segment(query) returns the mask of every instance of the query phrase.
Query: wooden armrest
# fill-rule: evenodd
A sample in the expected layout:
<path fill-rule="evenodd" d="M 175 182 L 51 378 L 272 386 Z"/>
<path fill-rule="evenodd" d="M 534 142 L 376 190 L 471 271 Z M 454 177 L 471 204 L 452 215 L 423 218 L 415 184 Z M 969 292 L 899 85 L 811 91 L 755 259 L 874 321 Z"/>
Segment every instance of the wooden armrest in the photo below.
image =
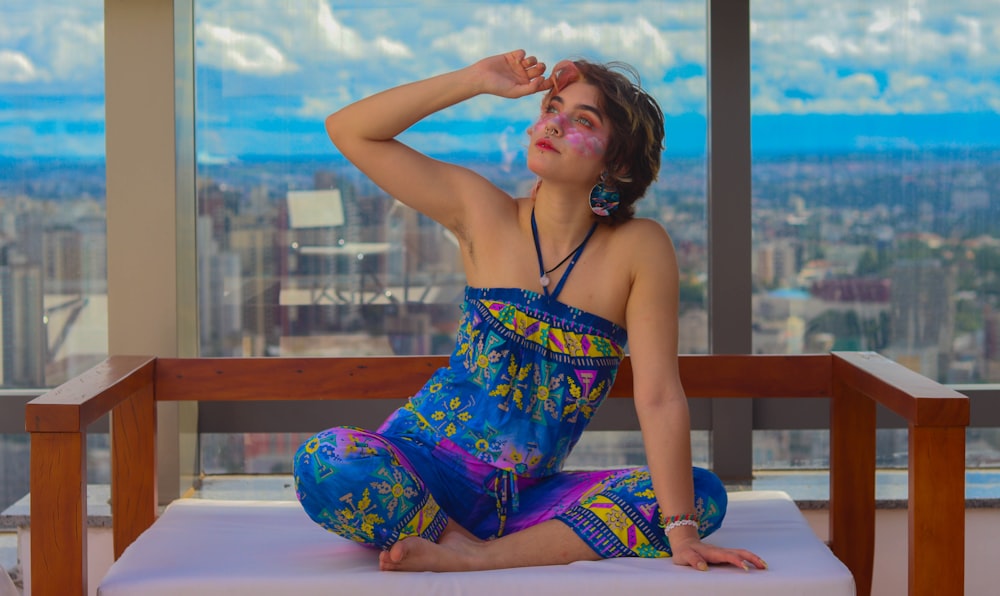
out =
<path fill-rule="evenodd" d="M 38 397 L 27 404 L 25 410 L 27 432 L 82 432 L 90 424 L 109 412 L 117 405 L 144 386 L 151 387 L 154 379 L 154 358 L 145 356 L 112 356 L 85 372 Z"/>
<path fill-rule="evenodd" d="M 904 418 L 912 425 L 948 427 L 955 426 L 969 426 L 970 409 L 967 397 L 874 352 L 833 352 L 834 375 L 852 388 L 868 396 Z"/>
<path fill-rule="evenodd" d="M 859 594 L 870 594 L 874 555 L 875 503 L 875 458 L 876 404 L 882 404 L 907 420 L 909 437 L 908 554 L 908 588 L 911 595 L 964 594 L 965 463 L 965 428 L 969 422 L 969 401 L 967 397 L 878 354 L 869 352 L 832 353 L 833 364 L 831 416 L 830 491 L 830 538 L 832 551 L 854 572 Z"/>
<path fill-rule="evenodd" d="M 107 413 L 112 411 L 112 434 L 135 428 L 153 429 L 146 437 L 134 442 L 152 454 L 155 450 L 154 357 L 115 356 L 30 402 L 25 409 L 26 428 L 31 434 L 30 485 L 31 534 L 31 573 L 34 580 L 33 593 L 43 595 L 87 594 L 86 427 Z M 146 486 L 136 495 L 122 496 L 112 484 L 112 503 L 128 501 L 136 505 L 125 514 L 150 525 L 155 517 L 155 469 L 140 470 L 135 459 L 145 457 L 147 453 L 121 453 L 113 444 L 112 475 L 128 474 L 133 485 Z M 116 544 L 125 525 L 112 518 Z M 130 542 L 135 536 L 121 538 Z"/>
<path fill-rule="evenodd" d="M 403 399 L 417 392 L 437 368 L 447 365 L 448 356 L 373 356 L 369 357 L 306 358 L 159 358 L 157 364 L 157 401 L 188 400 L 232 401 L 292 400 Z"/>

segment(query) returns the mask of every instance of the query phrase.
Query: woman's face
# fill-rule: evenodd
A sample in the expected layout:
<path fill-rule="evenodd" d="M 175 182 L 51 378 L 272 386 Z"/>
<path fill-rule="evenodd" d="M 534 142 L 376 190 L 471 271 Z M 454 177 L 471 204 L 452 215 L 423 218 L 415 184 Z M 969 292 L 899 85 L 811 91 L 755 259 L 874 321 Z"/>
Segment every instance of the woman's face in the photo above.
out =
<path fill-rule="evenodd" d="M 549 95 L 543 101 L 541 117 L 529 129 L 530 144 L 528 154 L 528 167 L 541 177 L 552 176 L 566 177 L 573 174 L 580 176 L 585 175 L 592 185 L 604 167 L 604 157 L 610 135 L 610 124 L 598 106 L 599 92 L 597 88 L 583 81 L 577 81 L 560 88 Z"/>

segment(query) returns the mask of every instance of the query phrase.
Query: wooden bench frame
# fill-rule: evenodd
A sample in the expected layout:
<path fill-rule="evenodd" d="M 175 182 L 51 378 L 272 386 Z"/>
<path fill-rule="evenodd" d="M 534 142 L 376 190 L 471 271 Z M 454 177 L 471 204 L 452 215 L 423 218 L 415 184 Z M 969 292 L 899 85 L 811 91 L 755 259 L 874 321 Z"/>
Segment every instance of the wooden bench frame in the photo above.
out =
<path fill-rule="evenodd" d="M 34 595 L 87 594 L 86 529 L 86 429 L 92 423 L 111 411 L 112 463 L 112 514 L 115 558 L 156 520 L 156 401 L 198 401 L 400 399 L 414 393 L 434 370 L 446 363 L 446 357 L 300 358 L 163 358 L 139 356 L 114 356 L 26 405 L 26 427 L 31 436 L 31 575 Z M 874 560 L 876 404 L 881 404 L 907 420 L 909 430 L 908 581 L 910 595 L 960 595 L 964 594 L 965 469 L 965 428 L 969 422 L 968 398 L 872 352 L 844 352 L 820 355 L 686 355 L 679 358 L 682 381 L 689 398 L 831 398 L 830 436 L 830 549 L 853 573 L 859 595 L 870 595 Z M 624 360 L 611 397 L 630 397 L 632 374 L 629 359 Z"/>

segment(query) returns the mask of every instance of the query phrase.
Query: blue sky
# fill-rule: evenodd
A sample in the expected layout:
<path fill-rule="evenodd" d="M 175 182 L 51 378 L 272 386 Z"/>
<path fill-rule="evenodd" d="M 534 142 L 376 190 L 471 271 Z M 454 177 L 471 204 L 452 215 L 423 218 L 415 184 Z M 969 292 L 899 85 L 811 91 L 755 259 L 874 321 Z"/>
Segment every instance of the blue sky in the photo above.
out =
<path fill-rule="evenodd" d="M 332 151 L 322 132 L 322 117 L 340 106 L 381 89 L 462 66 L 481 57 L 521 46 L 551 64 L 564 57 L 580 56 L 599 61 L 622 60 L 635 66 L 667 115 L 668 152 L 687 153 L 703 151 L 705 100 L 705 17 L 703 1 L 511 2 L 276 0 L 196 0 L 196 42 L 200 155 L 224 159 L 255 153 L 322 154 Z M 755 149 L 762 151 L 903 148 L 926 146 L 998 144 L 990 130 L 1000 130 L 1000 4 L 993 0 L 905 0 L 834 2 L 758 0 L 752 3 L 752 105 Z M 103 2 L 99 0 L 0 0 L 0 156 L 99 156 L 103 154 Z M 428 152 L 495 152 L 513 159 L 524 142 L 524 129 L 536 114 L 537 97 L 518 100 L 479 98 L 446 111 L 407 133 L 408 141 Z"/>

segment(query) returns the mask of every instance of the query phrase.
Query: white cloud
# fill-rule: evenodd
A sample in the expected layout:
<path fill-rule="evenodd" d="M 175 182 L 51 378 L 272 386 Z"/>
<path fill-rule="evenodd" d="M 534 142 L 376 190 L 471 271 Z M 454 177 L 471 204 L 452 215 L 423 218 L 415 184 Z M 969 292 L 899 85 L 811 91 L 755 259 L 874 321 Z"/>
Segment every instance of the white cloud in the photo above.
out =
<path fill-rule="evenodd" d="M 203 23 L 198 25 L 196 35 L 198 42 L 197 54 L 200 62 L 205 65 L 214 66 L 226 70 L 234 70 L 241 73 L 268 76 L 274 76 L 296 71 L 299 67 L 288 59 L 280 49 L 263 36 L 237 31 L 230 28 Z"/>
<path fill-rule="evenodd" d="M 886 8 L 875 7 L 874 14 L 872 22 L 867 26 L 867 32 L 871 34 L 881 34 L 893 28 L 899 22 L 893 10 Z"/>
<path fill-rule="evenodd" d="M 318 6 L 317 23 L 327 47 L 351 58 L 358 58 L 364 55 L 365 49 L 365 44 L 362 37 L 358 32 L 346 27 L 336 19 L 330 6 L 324 2 L 320 2 Z"/>
<path fill-rule="evenodd" d="M 859 136 L 854 138 L 855 148 L 862 150 L 876 150 L 881 151 L 904 150 L 912 150 L 918 147 L 912 140 L 907 137 L 897 136 L 892 137 L 882 136 Z"/>
<path fill-rule="evenodd" d="M 933 92 L 934 97 L 942 96 L 939 102 L 941 107 L 936 111 L 951 111 L 956 97 L 965 98 L 964 111 L 972 112 L 988 110 L 995 104 L 990 99 L 1000 98 L 1000 80 L 980 80 L 976 81 L 964 79 L 953 79 L 945 82 L 939 88 L 935 88 Z"/>
<path fill-rule="evenodd" d="M 432 40 L 429 45 L 434 52 L 452 54 L 466 64 L 486 56 L 521 47 L 550 64 L 567 57 L 581 57 L 599 61 L 618 60 L 627 62 L 643 70 L 661 73 L 675 64 L 677 40 L 650 19 L 648 15 L 636 16 L 633 10 L 619 10 L 612 16 L 603 15 L 599 18 L 586 10 L 586 3 L 580 10 L 566 11 L 565 6 L 544 4 L 529 9 L 523 6 L 495 6 L 478 11 L 451 32 Z M 682 38 L 685 43 L 684 53 L 698 55 L 697 50 L 691 50 L 692 34 L 686 30 Z"/>
<path fill-rule="evenodd" d="M 705 75 L 698 75 L 676 80 L 668 84 L 663 82 L 645 79 L 643 81 L 643 88 L 658 101 L 663 112 L 667 115 L 674 115 L 695 112 L 703 112 L 706 103 L 707 81 Z"/>
<path fill-rule="evenodd" d="M 339 100 L 331 100 L 325 97 L 303 97 L 301 107 L 297 110 L 296 115 L 303 118 L 312 119 L 319 119 L 324 118 L 331 113 L 338 107 L 345 104 L 349 101 L 343 88 Z"/>
<path fill-rule="evenodd" d="M 911 93 L 922 93 L 931 86 L 932 82 L 931 78 L 922 74 L 915 75 L 910 73 L 890 73 L 888 80 L 888 87 L 887 91 L 894 94 L 903 95 Z"/>
<path fill-rule="evenodd" d="M 845 75 L 829 72 L 803 61 L 787 65 L 792 76 L 782 78 L 786 73 L 763 73 L 759 78 L 764 79 L 757 83 L 757 92 L 752 101 L 753 112 L 759 114 L 804 114 L 809 113 L 832 114 L 855 113 L 883 114 L 895 111 L 882 94 L 878 80 L 870 73 L 853 73 Z"/>
<path fill-rule="evenodd" d="M 820 112 L 841 108 L 846 113 L 926 113 L 983 109 L 991 103 L 984 98 L 947 92 L 965 87 L 960 83 L 985 79 L 1000 84 L 1000 14 L 995 3 L 979 0 L 943 3 L 913 0 L 898 7 L 826 4 L 819 6 L 807 0 L 789 0 L 780 4 L 781 10 L 768 3 L 753 4 L 754 60 L 757 93 L 752 100 L 755 113 Z M 795 60 L 813 61 L 817 68 L 805 69 L 792 67 Z M 812 100 L 795 94 L 784 98 L 787 90 L 809 90 Z M 848 73 L 868 73 L 876 78 L 863 82 Z"/>
<path fill-rule="evenodd" d="M 541 30 L 545 25 L 544 21 L 537 19 L 535 13 L 525 6 L 511 6 L 494 5 L 478 8 L 460 22 L 452 21 L 445 31 L 427 40 L 431 51 L 446 56 L 454 56 L 454 65 L 467 64 L 486 56 L 522 47 L 530 54 L 538 55 L 542 61 L 552 61 L 554 57 L 547 56 L 541 52 L 541 44 L 536 41 Z"/>
<path fill-rule="evenodd" d="M 400 58 L 409 58 L 413 56 L 413 52 L 404 44 L 400 42 L 383 37 L 379 37 L 374 42 L 374 46 L 378 49 L 380 54 Z"/>
<path fill-rule="evenodd" d="M 662 72 L 674 65 L 676 61 L 671 41 L 667 33 L 656 28 L 645 17 L 637 17 L 627 21 L 609 24 L 589 24 L 572 28 L 566 44 L 593 48 L 596 52 L 603 50 L 606 57 L 623 60 L 641 69 L 647 69 L 653 72 Z M 615 48 L 614 52 L 605 51 L 604 47 Z M 615 57 L 616 52 L 620 57 Z"/>
<path fill-rule="evenodd" d="M 806 45 L 813 48 L 830 57 L 835 58 L 839 56 L 841 52 L 841 45 L 838 40 L 829 34 L 820 34 L 806 40 Z"/>
<path fill-rule="evenodd" d="M 340 3 L 327 0 L 314 0 L 280 4 L 269 0 L 244 0 L 238 4 L 216 0 L 199 0 L 198 23 L 227 27 L 249 36 L 265 38 L 290 60 L 304 68 L 346 59 L 352 61 L 369 61 L 387 57 L 409 57 L 413 53 L 406 42 L 392 33 L 395 28 L 405 32 L 420 20 L 400 18 L 405 11 L 389 10 L 375 3 L 366 7 L 345 7 Z M 362 27 L 345 22 L 344 13 L 367 24 Z M 377 14 L 382 18 L 371 18 Z"/>
<path fill-rule="evenodd" d="M 68 132 L 59 127 L 40 133 L 36 128 L 29 126 L 14 126 L 3 128 L 0 132 L 0 145 L 3 149 L 3 154 L 10 156 L 53 155 L 69 155 L 77 157 L 100 157 L 104 155 L 105 149 L 105 136 L 100 133 L 90 133 Z"/>
<path fill-rule="evenodd" d="M 104 55 L 104 22 L 81 23 L 67 20 L 56 23 L 50 41 L 50 67 L 55 78 L 69 81 L 95 77 L 102 78 Z"/>
<path fill-rule="evenodd" d="M 40 78 L 40 74 L 30 59 L 24 53 L 8 50 L 0 50 L 0 83 L 22 83 L 36 80 Z"/>
<path fill-rule="evenodd" d="M 11 156 L 30 156 L 39 152 L 39 146 L 36 141 L 35 132 L 33 128 L 26 126 L 8 126 L 0 130 L 0 147 L 2 147 L 4 155 Z"/>
<path fill-rule="evenodd" d="M 513 127 L 507 126 L 497 137 L 497 143 L 502 155 L 501 168 L 506 172 L 510 171 L 515 160 L 518 156 L 523 153 L 523 135 L 517 135 Z M 516 136 L 521 140 L 520 146 L 511 139 Z"/>
<path fill-rule="evenodd" d="M 982 35 L 982 23 L 980 19 L 966 16 L 959 14 L 955 16 L 956 24 L 962 29 L 964 29 L 964 36 L 968 44 L 970 54 L 975 55 L 983 52 Z"/>
<path fill-rule="evenodd" d="M 91 124 L 104 122 L 105 115 L 103 102 L 98 98 L 80 98 L 70 97 L 60 98 L 60 101 L 35 101 L 34 97 L 29 96 L 25 98 L 15 96 L 9 99 L 9 105 L 4 109 L 0 110 L 0 124 L 7 123 L 20 123 L 29 125 L 62 121 L 71 121 Z"/>
<path fill-rule="evenodd" d="M 71 89 L 73 93 L 90 93 L 103 87 L 104 36 L 103 31 L 103 4 L 97 0 L 74 2 L 70 0 L 47 0 L 43 2 L 32 2 L 28 0 L 5 0 L 0 27 L 0 52 L 3 56 L 0 66 L 0 84 L 30 85 L 34 88 L 46 86 L 56 89 Z"/>
<path fill-rule="evenodd" d="M 672 32 L 666 34 L 666 39 L 670 40 L 677 62 L 683 64 L 698 64 L 705 65 L 707 53 L 705 34 L 702 28 L 694 30 L 680 30 Z"/>
<path fill-rule="evenodd" d="M 841 81 L 841 89 L 848 95 L 861 98 L 862 97 L 868 98 L 877 96 L 879 89 L 878 83 L 872 75 L 867 73 L 855 73 L 842 78 Z"/>

